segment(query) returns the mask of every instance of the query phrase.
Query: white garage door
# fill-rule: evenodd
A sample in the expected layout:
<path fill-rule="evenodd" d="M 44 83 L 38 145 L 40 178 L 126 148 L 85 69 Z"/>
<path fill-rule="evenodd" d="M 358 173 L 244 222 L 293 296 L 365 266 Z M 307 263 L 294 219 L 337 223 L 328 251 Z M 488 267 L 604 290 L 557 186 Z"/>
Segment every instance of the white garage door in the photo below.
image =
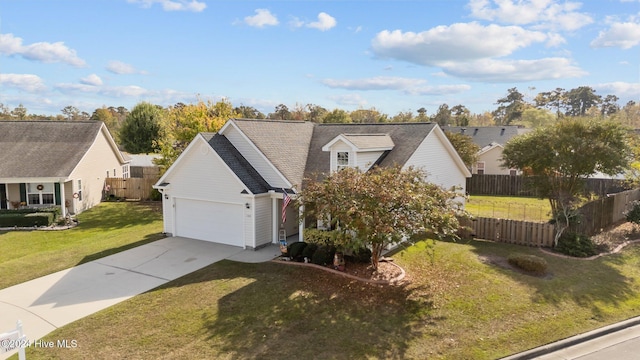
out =
<path fill-rule="evenodd" d="M 176 235 L 178 236 L 237 246 L 244 246 L 243 232 L 243 205 L 232 204 L 176 198 L 175 204 L 176 224 Z"/>

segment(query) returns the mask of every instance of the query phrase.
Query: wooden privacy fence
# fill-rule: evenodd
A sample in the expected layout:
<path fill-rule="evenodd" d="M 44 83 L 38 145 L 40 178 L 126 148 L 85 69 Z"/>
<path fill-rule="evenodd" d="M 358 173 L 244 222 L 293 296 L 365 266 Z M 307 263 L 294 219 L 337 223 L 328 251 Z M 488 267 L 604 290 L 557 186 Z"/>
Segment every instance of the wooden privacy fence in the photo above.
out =
<path fill-rule="evenodd" d="M 466 234 L 460 234 L 463 236 L 493 241 L 527 246 L 542 247 L 552 247 L 553 245 L 555 232 L 554 225 L 548 223 L 490 218 L 479 217 L 472 220 L 463 220 L 461 225 L 468 227 Z"/>
<path fill-rule="evenodd" d="M 580 222 L 572 226 L 570 230 L 589 236 L 595 235 L 610 225 L 617 223 L 625 219 L 626 211 L 630 210 L 634 201 L 640 200 L 640 189 L 635 189 L 608 195 L 599 199 L 590 202 L 586 204 L 579 209 L 580 217 Z"/>
<path fill-rule="evenodd" d="M 494 195 L 517 196 L 537 196 L 536 193 L 528 183 L 527 177 L 523 176 L 501 175 L 482 175 L 474 174 L 466 180 L 466 190 L 469 195 Z M 585 192 L 594 194 L 597 196 L 605 196 L 608 194 L 621 192 L 629 188 L 629 184 L 625 180 L 609 179 L 590 179 L 585 180 Z"/>
<path fill-rule="evenodd" d="M 156 183 L 157 179 L 153 178 L 107 178 L 105 182 L 105 197 L 114 197 L 128 199 L 148 200 L 152 199 L 152 194 L 154 190 L 152 186 Z"/>

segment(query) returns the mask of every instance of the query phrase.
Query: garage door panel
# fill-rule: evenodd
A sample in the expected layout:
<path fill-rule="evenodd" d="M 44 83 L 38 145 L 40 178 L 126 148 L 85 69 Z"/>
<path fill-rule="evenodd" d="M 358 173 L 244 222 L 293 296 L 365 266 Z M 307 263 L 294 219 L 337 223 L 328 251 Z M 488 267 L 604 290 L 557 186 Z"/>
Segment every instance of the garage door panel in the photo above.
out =
<path fill-rule="evenodd" d="M 176 223 L 175 226 L 177 236 L 185 237 L 225 244 L 239 246 L 244 246 L 243 229 L 243 206 L 239 204 L 233 204 L 177 198 L 175 204 Z"/>

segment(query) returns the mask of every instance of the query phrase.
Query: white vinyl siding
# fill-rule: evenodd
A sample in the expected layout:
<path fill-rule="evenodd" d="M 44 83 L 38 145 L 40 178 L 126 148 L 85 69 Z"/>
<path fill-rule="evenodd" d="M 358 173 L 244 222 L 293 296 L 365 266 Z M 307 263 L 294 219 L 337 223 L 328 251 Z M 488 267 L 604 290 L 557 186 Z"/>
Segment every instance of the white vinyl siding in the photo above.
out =
<path fill-rule="evenodd" d="M 213 149 L 202 139 L 193 144 L 174 165 L 171 171 L 163 181 L 170 184 L 163 193 L 163 211 L 165 232 L 178 236 L 194 237 L 203 240 L 212 241 L 240 246 L 254 246 L 254 219 L 252 215 L 254 207 L 252 197 L 240 193 L 246 190 L 244 185 L 233 173 Z M 211 214 L 204 218 L 198 213 L 198 209 L 205 209 Z M 194 229 L 184 229 L 185 222 Z M 201 221 L 192 221 L 187 218 L 201 219 Z M 249 209 L 245 208 L 248 202 Z"/>
<path fill-rule="evenodd" d="M 254 202 L 255 206 L 255 227 L 256 241 L 255 248 L 272 242 L 272 199 L 268 196 L 256 197 Z"/>
<path fill-rule="evenodd" d="M 180 162 L 175 164 L 176 168 L 172 170 L 171 175 L 163 181 L 171 184 L 170 193 L 175 197 L 188 198 L 240 204 L 245 205 L 246 199 L 241 196 L 241 192 L 245 189 L 244 185 L 233 175 L 231 171 L 210 146 L 203 141 L 199 141 Z"/>
<path fill-rule="evenodd" d="M 405 164 L 404 169 L 412 165 L 426 171 L 427 175 L 427 180 L 448 190 L 455 186 L 460 187 L 464 193 L 466 186 L 466 179 L 465 174 L 457 165 L 453 157 L 447 150 L 442 140 L 432 131 L 423 141 Z"/>
<path fill-rule="evenodd" d="M 510 170 L 506 168 L 502 167 L 501 163 L 502 153 L 503 148 L 498 146 L 478 156 L 478 160 L 485 163 L 484 174 L 501 175 L 506 175 L 510 174 Z"/>
<path fill-rule="evenodd" d="M 357 162 L 356 166 L 364 171 L 368 170 L 380 157 L 384 153 L 381 151 L 374 151 L 370 152 L 357 152 Z"/>
<path fill-rule="evenodd" d="M 82 201 L 73 198 L 73 194 L 78 191 L 76 182 L 73 191 L 66 191 L 67 187 L 65 185 L 65 197 L 62 202 L 68 201 L 70 205 L 69 210 L 74 213 L 79 213 L 96 205 L 101 202 L 106 178 L 102 176 L 117 168 L 122 168 L 123 165 L 117 155 L 107 138 L 105 132 L 99 131 L 93 143 L 76 168 L 70 174 L 69 179 L 82 179 Z"/>
<path fill-rule="evenodd" d="M 230 126 L 226 128 L 224 135 L 247 160 L 262 176 L 271 186 L 278 187 L 287 188 L 290 186 L 277 171 L 253 145 L 247 141 L 245 137 L 233 126 Z"/>

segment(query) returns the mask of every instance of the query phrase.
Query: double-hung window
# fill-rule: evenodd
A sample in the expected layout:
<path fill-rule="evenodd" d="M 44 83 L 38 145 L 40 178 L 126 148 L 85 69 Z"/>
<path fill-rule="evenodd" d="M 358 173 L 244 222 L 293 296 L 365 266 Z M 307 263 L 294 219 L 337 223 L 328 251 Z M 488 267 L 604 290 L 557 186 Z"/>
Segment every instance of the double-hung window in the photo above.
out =
<path fill-rule="evenodd" d="M 54 184 L 52 183 L 37 184 L 29 183 L 27 186 L 27 195 L 28 205 L 52 205 L 55 203 L 54 188 Z"/>
<path fill-rule="evenodd" d="M 349 165 L 349 153 L 347 152 L 337 152 L 337 156 L 336 169 L 338 171 L 342 170 L 348 167 Z"/>

